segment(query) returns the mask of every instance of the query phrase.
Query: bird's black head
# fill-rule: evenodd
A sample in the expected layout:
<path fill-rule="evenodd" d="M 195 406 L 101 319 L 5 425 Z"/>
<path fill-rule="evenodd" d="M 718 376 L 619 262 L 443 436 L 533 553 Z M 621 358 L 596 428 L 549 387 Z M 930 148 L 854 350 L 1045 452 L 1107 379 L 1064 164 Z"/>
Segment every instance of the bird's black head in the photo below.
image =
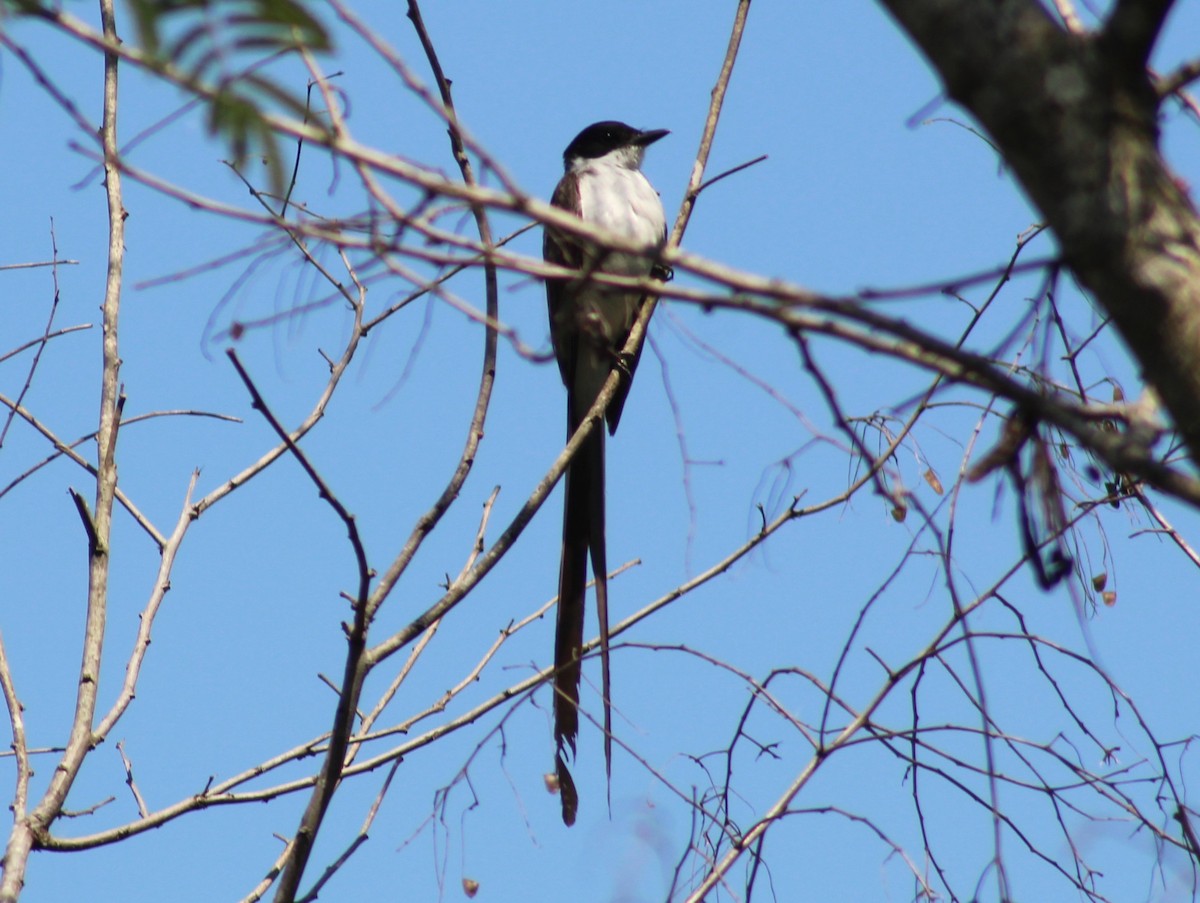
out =
<path fill-rule="evenodd" d="M 568 146 L 564 153 L 564 161 L 575 159 L 596 159 L 624 147 L 645 147 L 668 134 L 668 130 L 639 130 L 619 121 L 602 121 L 588 126 L 579 133 Z"/>

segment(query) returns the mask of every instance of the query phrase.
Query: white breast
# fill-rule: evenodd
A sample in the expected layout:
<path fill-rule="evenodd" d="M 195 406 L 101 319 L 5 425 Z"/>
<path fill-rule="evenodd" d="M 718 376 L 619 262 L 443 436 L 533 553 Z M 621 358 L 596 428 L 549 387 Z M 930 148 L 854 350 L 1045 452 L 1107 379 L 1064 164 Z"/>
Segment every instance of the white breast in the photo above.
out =
<path fill-rule="evenodd" d="M 656 245 L 662 241 L 665 221 L 664 211 L 658 195 L 640 170 L 622 165 L 606 157 L 588 161 L 577 169 L 582 218 L 592 224 L 645 245 Z M 632 275 L 649 272 L 649 259 L 634 255 L 614 255 L 605 262 L 603 269 Z"/>

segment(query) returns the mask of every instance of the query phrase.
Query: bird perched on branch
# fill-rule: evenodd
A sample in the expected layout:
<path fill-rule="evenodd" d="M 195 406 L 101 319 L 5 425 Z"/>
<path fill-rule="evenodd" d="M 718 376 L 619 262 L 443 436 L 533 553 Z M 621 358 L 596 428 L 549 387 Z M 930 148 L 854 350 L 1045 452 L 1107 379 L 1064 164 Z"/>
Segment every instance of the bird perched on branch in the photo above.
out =
<path fill-rule="evenodd" d="M 665 130 L 638 130 L 615 120 L 588 125 L 564 151 L 564 172 L 550 203 L 576 215 L 588 223 L 647 248 L 645 254 L 608 250 L 546 228 L 543 251 L 545 261 L 579 272 L 575 277 L 550 279 L 546 282 L 552 343 L 567 393 L 567 439 L 580 427 L 614 367 L 621 380 L 605 413 L 609 433 L 615 433 L 637 362 L 637 352 L 625 357 L 621 353 L 643 302 L 644 293 L 598 283 L 591 276 L 596 273 L 643 277 L 656 271 L 656 251 L 665 240 L 665 215 L 659 196 L 640 170 L 646 147 L 669 133 Z M 587 567 L 589 556 L 594 578 L 601 650 L 606 772 L 611 779 L 611 730 L 604 480 L 604 430 L 597 425 L 583 444 L 566 471 L 555 656 L 555 720 L 556 766 L 564 822 L 569 826 L 575 821 L 579 798 L 565 760 L 568 745 L 573 760 L 576 750 Z"/>

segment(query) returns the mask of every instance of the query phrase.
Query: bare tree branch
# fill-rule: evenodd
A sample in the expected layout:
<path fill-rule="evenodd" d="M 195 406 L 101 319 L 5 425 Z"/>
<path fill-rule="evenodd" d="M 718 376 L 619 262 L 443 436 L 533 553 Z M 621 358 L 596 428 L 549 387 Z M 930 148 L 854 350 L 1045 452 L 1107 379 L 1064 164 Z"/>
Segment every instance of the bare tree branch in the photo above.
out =
<path fill-rule="evenodd" d="M 1174 418 L 1194 462 L 1200 461 L 1200 235 L 1196 211 L 1159 154 L 1156 117 L 1158 100 L 1143 66 L 1170 1 L 1119 3 L 1106 33 L 1129 53 L 1117 60 L 1105 50 L 1113 40 L 1068 36 L 1052 23 L 1043 7 L 1032 0 L 1005 0 L 992 4 L 932 2 L 928 0 L 882 0 L 939 71 L 951 96 L 979 118 L 1061 241 L 1066 262 L 1110 314 Z"/>
<path fill-rule="evenodd" d="M 117 155 L 118 55 L 106 52 L 104 61 L 103 110 L 100 138 L 106 161 L 106 193 L 108 205 L 108 271 L 102 310 L 102 343 L 101 392 L 94 510 L 90 517 L 92 536 L 89 551 L 87 610 L 75 707 L 67 746 L 39 803 L 13 827 L 0 869 L 0 902 L 12 903 L 19 897 L 25 878 L 29 854 L 62 812 L 69 791 L 93 745 L 93 728 L 106 620 L 112 509 L 116 494 L 117 474 L 116 458 L 117 436 L 124 398 L 119 381 L 120 359 L 117 330 L 122 288 L 125 213 L 119 171 L 115 164 Z M 99 0 L 105 42 L 117 43 L 115 16 L 112 0 Z"/>

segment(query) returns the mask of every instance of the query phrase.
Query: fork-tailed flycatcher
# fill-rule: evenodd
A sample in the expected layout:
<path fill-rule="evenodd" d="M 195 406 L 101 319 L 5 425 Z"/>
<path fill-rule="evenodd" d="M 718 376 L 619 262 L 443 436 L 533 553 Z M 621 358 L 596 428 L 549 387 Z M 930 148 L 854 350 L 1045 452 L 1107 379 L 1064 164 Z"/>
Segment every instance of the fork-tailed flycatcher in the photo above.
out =
<path fill-rule="evenodd" d="M 644 293 L 596 283 L 589 275 L 596 272 L 644 277 L 655 270 L 654 250 L 665 241 L 665 215 L 659 196 L 640 170 L 646 147 L 669 133 L 665 130 L 638 130 L 620 122 L 606 121 L 587 126 L 564 151 L 564 172 L 550 203 L 576 215 L 588 223 L 647 247 L 644 254 L 604 251 L 547 228 L 544 233 L 544 260 L 580 272 L 575 278 L 548 279 L 546 283 L 552 344 L 567 393 L 567 435 L 569 440 L 585 418 L 615 366 L 623 376 L 605 415 L 609 433 L 615 433 L 637 360 L 617 360 L 637 317 Z M 555 652 L 554 708 L 557 774 L 564 822 L 569 826 L 575 821 L 579 797 L 564 759 L 568 745 L 573 759 L 576 751 L 587 562 L 590 554 L 600 634 L 606 771 L 611 780 L 611 729 L 604 481 L 604 431 L 597 426 L 567 468 Z"/>

